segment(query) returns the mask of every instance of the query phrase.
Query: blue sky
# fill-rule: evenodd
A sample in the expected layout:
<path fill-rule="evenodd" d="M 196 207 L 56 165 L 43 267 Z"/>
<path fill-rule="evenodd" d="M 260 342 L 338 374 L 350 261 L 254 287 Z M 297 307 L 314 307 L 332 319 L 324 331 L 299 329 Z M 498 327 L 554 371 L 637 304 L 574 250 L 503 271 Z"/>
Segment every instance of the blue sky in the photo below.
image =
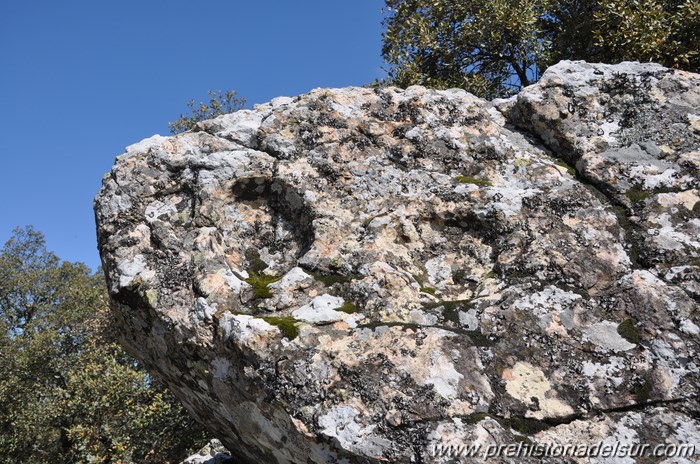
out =
<path fill-rule="evenodd" d="M 0 244 L 6 241 L 15 226 L 32 225 L 46 235 L 48 247 L 63 259 L 84 262 L 95 269 L 98 265 L 92 204 L 103 175 L 126 146 L 156 133 L 168 134 L 167 122 L 178 118 L 190 99 L 205 100 L 208 90 L 236 90 L 252 104 L 264 102 L 277 96 L 301 94 L 317 87 L 337 87 L 366 84 L 381 76 L 381 0 L 344 1 L 314 0 L 284 1 L 128 1 L 4 1 L 0 7 Z"/>

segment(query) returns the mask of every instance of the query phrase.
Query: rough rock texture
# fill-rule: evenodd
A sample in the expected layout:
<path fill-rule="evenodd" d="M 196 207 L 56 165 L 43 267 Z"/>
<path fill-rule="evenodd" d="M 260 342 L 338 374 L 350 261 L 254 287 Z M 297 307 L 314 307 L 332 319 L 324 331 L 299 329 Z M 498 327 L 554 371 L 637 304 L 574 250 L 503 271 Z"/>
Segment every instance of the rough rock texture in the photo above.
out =
<path fill-rule="evenodd" d="M 184 404 L 231 450 L 239 463 L 287 463 L 454 462 L 434 454 L 435 445 L 536 443 L 591 444 L 603 443 L 700 444 L 699 370 L 700 302 L 700 76 L 632 62 L 612 66 L 563 61 L 513 99 L 490 103 L 457 89 L 446 91 L 351 88 L 315 91 L 295 98 L 284 98 L 198 124 L 195 130 L 173 137 L 154 136 L 128 148 L 105 179 L 95 205 L 100 250 L 123 343 L 171 387 Z M 575 462 L 661 462 L 656 458 L 579 458 Z M 489 462 L 542 462 L 539 458 L 501 458 Z M 697 456 L 663 462 L 696 462 Z M 551 456 L 543 462 L 571 462 Z"/>
<path fill-rule="evenodd" d="M 230 453 L 218 439 L 213 439 L 196 453 L 194 455 L 190 456 L 179 464 L 234 464 L 235 461 L 231 458 Z"/>

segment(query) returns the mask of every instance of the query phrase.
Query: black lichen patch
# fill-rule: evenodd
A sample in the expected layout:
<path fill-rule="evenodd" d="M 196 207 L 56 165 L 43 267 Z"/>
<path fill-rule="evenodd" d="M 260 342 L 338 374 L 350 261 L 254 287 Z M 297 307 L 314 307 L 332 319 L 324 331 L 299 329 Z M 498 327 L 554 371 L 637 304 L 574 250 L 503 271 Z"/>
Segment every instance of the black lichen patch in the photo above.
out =
<path fill-rule="evenodd" d="M 482 347 L 490 347 L 495 345 L 495 341 L 491 339 L 488 335 L 483 334 L 479 329 L 472 331 L 467 331 L 465 332 L 469 337 L 471 341 L 471 346 Z"/>
<path fill-rule="evenodd" d="M 469 177 L 465 176 L 457 176 L 456 175 L 455 180 L 460 183 L 468 183 L 477 185 L 482 186 L 492 186 L 491 182 L 479 179 Z"/>
<path fill-rule="evenodd" d="M 291 341 L 299 335 L 299 331 L 296 325 L 297 320 L 292 317 L 288 316 L 284 316 L 280 317 L 276 316 L 266 316 L 261 318 L 268 323 L 275 326 L 279 328 L 283 335 Z"/>
<path fill-rule="evenodd" d="M 270 284 L 280 280 L 282 277 L 276 277 L 270 276 L 263 274 L 259 274 L 250 271 L 249 276 L 245 281 L 253 287 L 254 291 L 254 299 L 264 299 L 271 298 L 272 294 L 268 286 Z"/>
<path fill-rule="evenodd" d="M 471 281 L 470 273 L 470 269 L 459 269 L 452 272 L 452 279 L 454 283 L 459 284 L 465 284 Z"/>
<path fill-rule="evenodd" d="M 644 383 L 636 387 L 634 391 L 634 394 L 637 402 L 641 403 L 645 403 L 651 399 L 652 395 L 653 386 L 651 382 L 647 379 Z"/>
<path fill-rule="evenodd" d="M 249 264 L 249 272 L 257 274 L 261 274 L 268 266 L 260 257 L 258 250 L 254 248 L 248 248 L 245 252 L 245 257 Z"/>
<path fill-rule="evenodd" d="M 190 285 L 193 279 L 193 272 L 191 266 L 180 258 L 169 252 L 165 252 L 161 250 L 156 250 L 153 255 L 157 259 L 155 267 L 159 283 L 161 289 L 168 289 L 177 290 Z"/>
<path fill-rule="evenodd" d="M 620 323 L 617 329 L 618 334 L 620 335 L 629 342 L 635 344 L 639 344 L 640 340 L 640 335 L 635 323 L 633 319 L 627 319 Z"/>
<path fill-rule="evenodd" d="M 253 216 L 259 218 L 249 223 L 250 232 L 243 233 L 236 245 L 239 252 L 244 251 L 247 263 L 246 268 L 259 275 L 269 266 L 261 258 L 259 250 L 265 250 L 270 255 L 281 254 L 285 259 L 280 263 L 289 270 L 296 265 L 296 260 L 308 251 L 314 240 L 313 219 L 314 213 L 304 198 L 304 194 L 285 181 L 260 176 L 237 179 L 231 189 L 235 202 L 242 208 L 258 212 Z"/>

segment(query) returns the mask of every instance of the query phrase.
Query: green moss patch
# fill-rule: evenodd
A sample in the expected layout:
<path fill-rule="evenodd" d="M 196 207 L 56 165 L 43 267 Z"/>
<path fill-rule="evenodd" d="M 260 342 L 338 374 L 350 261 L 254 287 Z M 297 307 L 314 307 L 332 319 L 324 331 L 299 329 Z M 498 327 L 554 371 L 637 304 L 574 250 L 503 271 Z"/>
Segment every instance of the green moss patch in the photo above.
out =
<path fill-rule="evenodd" d="M 336 308 L 337 311 L 341 311 L 346 313 L 348 314 L 352 314 L 357 312 L 357 309 L 355 305 L 350 301 L 345 301 L 343 305 L 338 308 Z"/>
<path fill-rule="evenodd" d="M 461 421 L 467 424 L 474 425 L 485 419 L 487 417 L 489 417 L 487 413 L 474 413 L 467 416 L 461 418 Z"/>
<path fill-rule="evenodd" d="M 361 276 L 353 274 L 348 275 L 334 274 L 326 274 L 318 272 L 310 272 L 314 279 L 322 283 L 325 287 L 329 287 L 335 284 L 341 284 L 350 282 L 357 279 L 361 277 Z"/>
<path fill-rule="evenodd" d="M 650 192 L 646 191 L 639 187 L 636 186 L 629 189 L 625 194 L 631 201 L 635 202 L 639 202 L 644 200 L 648 198 L 651 194 Z"/>
<path fill-rule="evenodd" d="M 513 437 L 516 442 L 524 442 L 530 444 L 534 444 L 526 435 L 532 435 L 548 429 L 552 426 L 543 421 L 531 418 L 517 417 L 505 418 L 494 416 L 488 413 L 473 413 L 460 419 L 466 423 L 472 425 L 476 424 L 485 419 L 490 417 L 506 428 L 509 428 L 519 434 Z"/>
<path fill-rule="evenodd" d="M 157 306 L 158 302 L 158 294 L 157 290 L 153 289 L 147 289 L 143 294 L 144 297 L 149 306 L 154 308 Z"/>
<path fill-rule="evenodd" d="M 471 300 L 442 300 L 444 301 L 426 303 L 422 305 L 427 309 L 433 309 L 442 306 L 445 310 L 449 311 L 453 311 L 459 309 L 468 310 L 471 306 Z"/>
<path fill-rule="evenodd" d="M 254 299 L 262 299 L 271 298 L 272 294 L 268 286 L 269 284 L 280 280 L 282 277 L 274 277 L 263 274 L 257 274 L 249 271 L 249 277 L 245 281 L 253 287 L 254 291 Z"/>
<path fill-rule="evenodd" d="M 692 210 L 696 215 L 696 216 L 700 217 L 700 201 L 699 201 L 695 203 L 692 209 Z"/>
<path fill-rule="evenodd" d="M 488 336 L 484 334 L 478 329 L 472 331 L 467 331 L 465 332 L 469 337 L 472 343 L 472 346 L 483 347 L 490 347 L 495 345 L 494 341 L 490 340 Z"/>
<path fill-rule="evenodd" d="M 209 373 L 209 371 L 206 364 L 202 361 L 198 361 L 194 362 L 192 367 L 195 372 L 201 377 L 207 376 Z"/>
<path fill-rule="evenodd" d="M 412 275 L 415 281 L 419 284 L 420 288 L 420 292 L 426 293 L 431 295 L 435 295 L 436 291 L 436 289 L 425 285 L 425 279 L 421 276 L 413 274 L 414 275 Z"/>
<path fill-rule="evenodd" d="M 533 435 L 544 430 L 548 429 L 550 426 L 546 423 L 542 421 L 536 419 L 520 417 L 513 417 L 513 418 L 503 421 L 511 428 L 521 434 L 526 435 Z"/>
<path fill-rule="evenodd" d="M 520 443 L 521 442 L 525 444 L 532 445 L 536 444 L 526 436 L 518 435 L 514 435 L 513 438 L 515 441 L 516 442 Z"/>
<path fill-rule="evenodd" d="M 473 178 L 465 176 L 457 176 L 456 175 L 455 180 L 460 183 L 468 183 L 477 185 L 482 186 L 492 186 L 492 183 L 488 181 Z"/>
<path fill-rule="evenodd" d="M 447 320 L 459 325 L 459 310 L 467 311 L 472 305 L 471 300 L 442 300 L 444 301 L 425 303 L 423 305 L 425 309 L 434 309 L 441 306 L 443 309 L 443 317 Z"/>
<path fill-rule="evenodd" d="M 430 287 L 421 286 L 420 289 L 421 292 L 426 293 L 431 295 L 435 295 L 436 291 L 434 288 Z"/>
<path fill-rule="evenodd" d="M 640 340 L 640 335 L 635 323 L 634 319 L 627 319 L 620 323 L 617 329 L 618 334 L 628 341 L 630 343 L 635 344 L 639 344 Z"/>
<path fill-rule="evenodd" d="M 279 328 L 283 335 L 290 340 L 295 339 L 299 335 L 299 331 L 296 325 L 297 320 L 289 316 L 278 317 L 276 316 L 266 316 L 261 318 L 268 323 L 275 326 Z"/>
<path fill-rule="evenodd" d="M 362 324 L 358 324 L 358 328 L 368 328 L 374 330 L 380 327 L 400 327 L 404 331 L 411 330 L 414 332 L 418 332 L 423 331 L 424 327 L 414 323 L 391 322 L 375 321 Z"/>
<path fill-rule="evenodd" d="M 530 161 L 529 159 L 517 157 L 514 162 L 514 165 L 517 167 L 524 167 L 528 165 L 529 165 Z"/>
<path fill-rule="evenodd" d="M 575 177 L 577 173 L 575 169 L 571 166 L 565 162 L 561 160 L 557 160 L 554 164 L 565 169 L 571 176 Z"/>

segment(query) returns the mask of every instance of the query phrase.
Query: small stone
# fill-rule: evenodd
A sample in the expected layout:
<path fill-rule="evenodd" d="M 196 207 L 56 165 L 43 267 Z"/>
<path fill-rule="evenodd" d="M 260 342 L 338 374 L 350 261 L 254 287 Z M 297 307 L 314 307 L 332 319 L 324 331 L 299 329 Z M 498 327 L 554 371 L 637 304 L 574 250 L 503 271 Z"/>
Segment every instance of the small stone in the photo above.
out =
<path fill-rule="evenodd" d="M 398 427 L 402 422 L 401 418 L 401 414 L 398 410 L 393 409 L 389 411 L 388 411 L 385 417 L 385 419 L 391 426 Z"/>

